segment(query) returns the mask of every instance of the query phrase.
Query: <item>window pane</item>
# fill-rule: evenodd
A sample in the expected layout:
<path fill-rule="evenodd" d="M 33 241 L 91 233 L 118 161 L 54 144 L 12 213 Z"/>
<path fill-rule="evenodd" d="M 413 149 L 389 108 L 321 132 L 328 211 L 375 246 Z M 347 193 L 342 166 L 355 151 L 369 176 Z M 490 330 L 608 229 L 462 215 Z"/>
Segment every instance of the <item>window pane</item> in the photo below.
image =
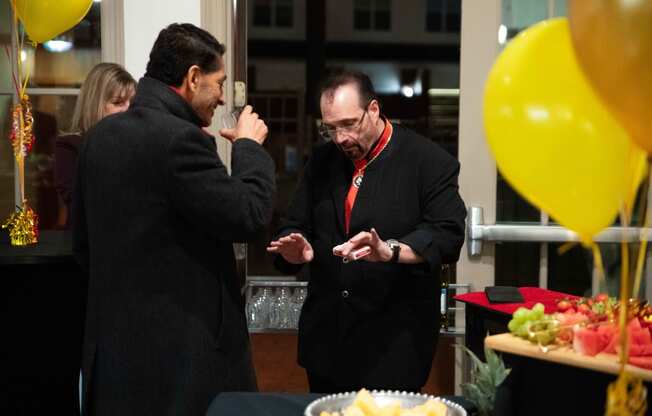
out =
<path fill-rule="evenodd" d="M 291 0 L 277 0 L 276 7 L 276 26 L 281 27 L 293 27 L 293 5 Z"/>
<path fill-rule="evenodd" d="M 281 27 L 292 27 L 293 23 L 293 17 L 292 8 L 288 7 L 277 7 L 276 12 L 276 26 Z"/>
<path fill-rule="evenodd" d="M 15 205 L 14 186 L 14 160 L 12 148 L 7 139 L 10 130 L 11 122 L 10 117 L 13 97 L 10 95 L 0 95 L 0 137 L 2 138 L 0 141 L 0 221 L 4 221 L 14 209 Z"/>
<path fill-rule="evenodd" d="M 441 12 L 428 12 L 426 15 L 426 30 L 430 32 L 440 32 L 442 29 L 442 17 Z"/>
<path fill-rule="evenodd" d="M 497 192 L 497 203 L 496 222 L 527 222 L 540 223 L 540 211 L 525 200 L 506 182 L 500 173 L 498 173 Z"/>
<path fill-rule="evenodd" d="M 256 26 L 271 26 L 271 0 L 256 0 L 254 4 L 254 8 L 253 13 L 254 13 L 253 20 L 253 24 Z"/>
<path fill-rule="evenodd" d="M 369 11 L 371 8 L 371 1 L 373 0 L 355 0 L 354 5 L 354 9 L 357 10 L 365 10 Z"/>
<path fill-rule="evenodd" d="M 101 61 L 100 2 L 94 2 L 89 12 L 77 26 L 52 40 L 38 45 L 36 49 L 30 46 L 25 45 L 25 59 L 24 64 L 26 68 L 31 68 L 29 87 L 70 87 L 77 88 L 82 84 L 87 74 L 93 66 Z"/>
<path fill-rule="evenodd" d="M 371 16 L 369 11 L 362 11 L 356 9 L 354 12 L 354 29 L 363 30 L 367 30 L 371 28 Z"/>
<path fill-rule="evenodd" d="M 270 100 L 270 112 L 269 117 L 277 119 L 283 116 L 283 99 L 279 97 L 275 97 Z"/>
<path fill-rule="evenodd" d="M 298 101 L 294 98 L 290 98 L 285 100 L 285 116 L 291 118 L 296 117 L 297 113 Z"/>
<path fill-rule="evenodd" d="M 371 0 L 355 0 L 354 7 L 354 29 L 367 30 L 371 28 Z"/>
<path fill-rule="evenodd" d="M 303 97 L 304 91 L 286 92 L 276 92 L 271 93 L 250 93 L 249 97 L 252 103 L 258 104 L 257 111 L 269 109 L 264 116 L 259 112 L 266 122 L 269 129 L 269 135 L 264 146 L 275 162 L 276 174 L 276 190 L 275 203 L 271 222 L 265 231 L 255 241 L 248 243 L 248 250 L 247 269 L 248 275 L 260 276 L 279 275 L 278 271 L 274 268 L 271 255 L 266 252 L 266 247 L 280 226 L 282 218 L 287 217 L 287 210 L 291 199 L 295 191 L 307 151 L 306 136 L 295 133 L 304 130 L 305 108 L 299 105 L 299 97 Z"/>
<path fill-rule="evenodd" d="M 25 168 L 26 194 L 30 204 L 39 216 L 39 228 L 43 230 L 52 229 L 61 229 L 65 224 L 65 212 L 62 201 L 58 197 L 54 185 L 54 149 L 57 136 L 68 129 L 77 96 L 37 95 L 31 97 L 33 106 L 35 137 L 35 141 L 32 151 L 28 156 Z"/>
<path fill-rule="evenodd" d="M 540 247 L 539 243 L 520 243 L 504 243 L 496 244 L 495 249 L 495 285 L 500 286 L 539 286 L 539 275 Z"/>
<path fill-rule="evenodd" d="M 12 25 L 11 20 L 11 6 L 9 1 L 2 1 L 0 4 L 0 55 L 0 92 L 7 93 L 11 93 L 13 88 L 11 80 L 11 72 L 9 60 L 6 58 L 5 49 L 6 47 L 11 48 L 11 29 Z M 2 103 L 4 106 L 4 101 Z"/>
<path fill-rule="evenodd" d="M 508 28 L 508 39 L 512 38 L 520 31 L 538 22 L 548 18 L 548 2 L 537 0 L 503 0 L 502 5 L 502 23 Z"/>
<path fill-rule="evenodd" d="M 443 4 L 444 0 L 427 0 L 427 12 L 434 12 L 441 13 L 443 6 Z"/>
<path fill-rule="evenodd" d="M 446 15 L 446 32 L 459 32 L 461 27 L 461 9 L 460 0 L 448 0 L 447 4 Z"/>
<path fill-rule="evenodd" d="M 566 16 L 567 14 L 567 0 L 555 0 L 555 16 Z"/>
<path fill-rule="evenodd" d="M 447 13 L 452 14 L 460 14 L 461 12 L 461 0 L 447 0 Z"/>
<path fill-rule="evenodd" d="M 391 19 L 389 10 L 376 10 L 375 15 L 375 30 L 389 30 L 391 25 Z"/>
<path fill-rule="evenodd" d="M 540 252 L 542 246 L 538 243 L 522 243 L 506 243 L 496 244 L 495 253 L 495 284 L 513 286 L 539 286 Z M 498 174 L 496 223 L 515 222 L 528 222 L 536 224 L 540 224 L 540 211 L 521 198 L 511 186 Z"/>
<path fill-rule="evenodd" d="M 563 245 L 556 243 L 548 245 L 548 289 L 581 296 L 590 295 L 592 287 L 592 278 L 593 260 L 591 251 L 587 250 L 579 244 L 562 254 L 559 253 L 559 249 Z M 605 268 L 609 269 L 608 274 L 610 282 L 614 278 L 614 254 L 619 260 L 620 256 L 613 252 L 614 245 L 606 245 L 612 246 L 603 251 L 603 257 Z"/>
<path fill-rule="evenodd" d="M 382 10 L 383 11 L 390 11 L 391 7 L 391 1 L 389 0 L 376 0 L 375 3 L 375 7 L 376 11 Z"/>

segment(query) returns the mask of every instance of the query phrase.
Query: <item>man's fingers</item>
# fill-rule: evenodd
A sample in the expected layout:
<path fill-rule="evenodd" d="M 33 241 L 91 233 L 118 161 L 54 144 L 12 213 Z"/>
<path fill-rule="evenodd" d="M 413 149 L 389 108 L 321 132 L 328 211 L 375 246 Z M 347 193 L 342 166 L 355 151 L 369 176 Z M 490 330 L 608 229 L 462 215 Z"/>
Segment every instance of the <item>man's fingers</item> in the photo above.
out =
<path fill-rule="evenodd" d="M 358 245 L 362 243 L 367 243 L 371 241 L 371 233 L 364 231 L 359 233 L 350 239 L 349 242 L 353 244 L 354 245 Z"/>
<path fill-rule="evenodd" d="M 234 129 L 230 129 L 224 128 L 219 130 L 219 134 L 224 138 L 230 141 L 234 141 L 236 138 L 236 130 Z"/>
<path fill-rule="evenodd" d="M 370 233 L 371 237 L 371 241 L 372 245 L 377 245 L 379 241 L 381 241 L 380 237 L 377 232 L 374 228 L 371 228 Z"/>
<path fill-rule="evenodd" d="M 306 241 L 303 235 L 299 233 L 293 233 L 288 236 L 292 238 L 296 241 Z"/>
<path fill-rule="evenodd" d="M 347 256 L 354 246 L 353 245 L 350 241 L 344 243 L 337 246 L 333 247 L 333 254 L 339 256 Z"/>
<path fill-rule="evenodd" d="M 295 239 L 291 236 L 286 236 L 281 238 L 277 241 L 284 243 L 291 243 L 295 241 Z"/>
<path fill-rule="evenodd" d="M 251 105 L 247 105 L 242 109 L 241 114 L 249 114 L 253 112 L 253 107 Z"/>

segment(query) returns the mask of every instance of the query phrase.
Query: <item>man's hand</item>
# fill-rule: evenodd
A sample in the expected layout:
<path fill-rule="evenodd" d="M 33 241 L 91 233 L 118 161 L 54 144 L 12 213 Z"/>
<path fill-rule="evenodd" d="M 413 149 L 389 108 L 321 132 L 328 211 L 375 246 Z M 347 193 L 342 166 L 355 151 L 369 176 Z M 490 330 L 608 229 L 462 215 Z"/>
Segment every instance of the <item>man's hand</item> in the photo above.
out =
<path fill-rule="evenodd" d="M 222 129 L 218 132 L 221 136 L 232 142 L 244 138 L 251 139 L 262 145 L 267 137 L 268 129 L 266 125 L 262 119 L 260 119 L 257 113 L 253 112 L 253 108 L 249 105 L 246 105 L 242 111 L 238 119 L 236 127 L 233 129 Z"/>
<path fill-rule="evenodd" d="M 359 259 L 365 260 L 371 262 L 387 262 L 391 260 L 393 252 L 389 247 L 378 235 L 373 227 L 369 232 L 361 232 L 356 235 L 346 242 L 333 248 L 333 254 L 342 257 L 344 262 L 353 261 Z"/>
<path fill-rule="evenodd" d="M 312 261 L 314 257 L 314 252 L 312 247 L 308 241 L 299 233 L 293 233 L 272 242 L 267 248 L 267 252 L 280 254 L 287 262 L 294 264 L 303 264 Z"/>

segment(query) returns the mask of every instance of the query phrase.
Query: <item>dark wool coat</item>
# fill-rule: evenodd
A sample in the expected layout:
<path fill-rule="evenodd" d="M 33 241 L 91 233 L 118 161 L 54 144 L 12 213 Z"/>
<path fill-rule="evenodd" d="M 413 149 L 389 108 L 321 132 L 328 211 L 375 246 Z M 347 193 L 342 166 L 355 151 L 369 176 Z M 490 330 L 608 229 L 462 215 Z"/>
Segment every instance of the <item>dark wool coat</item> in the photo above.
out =
<path fill-rule="evenodd" d="M 299 328 L 299 363 L 311 372 L 342 386 L 362 386 L 371 388 L 416 390 L 425 384 L 431 367 L 439 330 L 440 279 L 439 272 L 442 263 L 454 263 L 458 258 L 464 235 L 466 209 L 458 193 L 459 163 L 433 142 L 405 128 L 395 125 L 392 137 L 386 148 L 367 168 L 351 214 L 349 236 L 344 233 L 344 203 L 352 178 L 353 164 L 330 142 L 315 150 L 289 210 L 288 219 L 278 233 L 278 237 L 294 232 L 301 232 L 312 245 L 316 256 L 309 266 L 308 295 L 301 314 Z M 425 259 L 425 263 L 413 265 L 358 261 L 345 264 L 332 253 L 332 248 L 362 231 L 369 231 L 373 226 L 383 240 L 394 238 L 408 245 Z M 276 266 L 286 273 L 297 272 L 299 268 L 276 256 Z"/>
<path fill-rule="evenodd" d="M 274 182 L 274 164 L 262 146 L 250 139 L 237 140 L 233 145 L 231 177 L 217 156 L 215 140 L 200 128 L 200 120 L 189 104 L 165 84 L 150 78 L 143 78 L 139 83 L 134 101 L 127 112 L 105 118 L 87 133 L 79 158 L 77 187 L 74 194 L 73 221 L 76 254 L 89 271 L 89 297 L 83 361 L 84 393 L 84 411 L 94 415 L 203 415 L 216 393 L 228 390 L 252 390 L 256 388 L 243 305 L 237 281 L 232 242 L 246 240 L 266 226 L 271 217 Z"/>

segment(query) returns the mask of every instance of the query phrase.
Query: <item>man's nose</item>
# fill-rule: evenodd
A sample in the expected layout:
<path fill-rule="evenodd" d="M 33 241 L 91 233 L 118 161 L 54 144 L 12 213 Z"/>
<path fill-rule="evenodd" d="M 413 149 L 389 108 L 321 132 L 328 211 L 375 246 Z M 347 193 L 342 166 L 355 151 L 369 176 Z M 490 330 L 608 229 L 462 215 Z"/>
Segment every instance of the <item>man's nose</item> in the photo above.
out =
<path fill-rule="evenodd" d="M 341 131 L 338 129 L 331 134 L 332 139 L 336 144 L 341 145 L 346 143 L 349 141 L 349 137 Z"/>

